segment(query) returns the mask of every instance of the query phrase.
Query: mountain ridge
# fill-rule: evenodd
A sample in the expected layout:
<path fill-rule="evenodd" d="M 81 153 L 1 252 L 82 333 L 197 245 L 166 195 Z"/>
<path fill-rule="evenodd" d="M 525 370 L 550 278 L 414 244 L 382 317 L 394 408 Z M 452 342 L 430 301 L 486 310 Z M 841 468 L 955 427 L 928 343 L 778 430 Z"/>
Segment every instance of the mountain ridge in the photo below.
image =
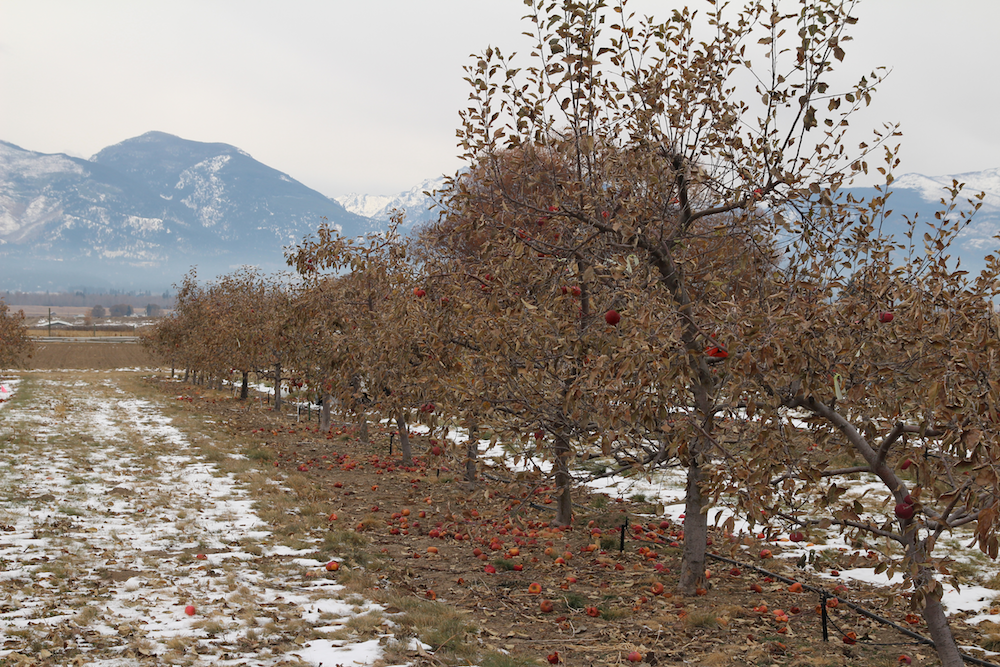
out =
<path fill-rule="evenodd" d="M 427 193 L 444 186 L 445 176 L 430 178 L 408 190 L 392 195 L 350 194 L 330 197 L 311 189 L 285 173 L 259 162 L 236 145 L 190 141 L 164 132 L 153 131 L 107 146 L 88 159 L 57 153 L 40 153 L 0 140 L 0 263 L 5 269 L 0 288 L 27 291 L 65 288 L 70 285 L 161 290 L 176 282 L 195 264 L 201 277 L 208 279 L 249 263 L 268 273 L 287 270 L 282 249 L 314 233 L 324 220 L 334 225 L 347 237 L 383 230 L 395 208 L 406 212 L 401 229 L 406 233 L 438 218 L 439 210 Z M 981 209 L 956 240 L 954 251 L 968 271 L 983 268 L 985 253 L 997 251 L 1000 231 L 1000 172 L 1000 168 L 940 176 L 905 174 L 894 180 L 889 206 L 894 211 L 883 227 L 898 236 L 905 230 L 904 214 L 932 222 L 954 179 L 965 183 L 960 208 L 979 191 L 985 191 Z M 873 188 L 848 188 L 856 196 L 872 197 L 878 192 Z"/>
<path fill-rule="evenodd" d="M 195 142 L 161 132 L 150 132 L 103 149 L 87 160 L 62 154 L 39 154 L 8 142 L 0 142 L 0 257 L 7 268 L 8 289 L 44 289 L 64 284 L 161 289 L 165 282 L 174 283 L 194 264 L 203 275 L 219 275 L 247 263 L 271 272 L 286 269 L 282 249 L 312 233 L 326 219 L 348 236 L 363 233 L 372 225 L 368 219 L 349 212 L 338 203 L 277 170 L 254 160 L 248 153 L 228 144 Z"/>

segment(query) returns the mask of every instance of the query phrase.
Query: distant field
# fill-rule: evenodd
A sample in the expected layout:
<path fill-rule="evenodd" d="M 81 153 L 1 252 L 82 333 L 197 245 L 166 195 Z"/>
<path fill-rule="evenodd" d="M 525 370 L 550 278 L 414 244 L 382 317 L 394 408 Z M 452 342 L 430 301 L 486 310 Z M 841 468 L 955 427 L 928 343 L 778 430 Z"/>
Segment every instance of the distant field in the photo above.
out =
<path fill-rule="evenodd" d="M 25 367 L 34 370 L 89 369 L 107 370 L 120 368 L 149 367 L 155 363 L 139 344 L 130 342 L 42 342 L 37 344 L 35 352 L 31 359 L 27 360 Z"/>
<path fill-rule="evenodd" d="M 61 328 L 53 326 L 50 334 L 48 327 L 34 327 L 28 329 L 29 335 L 33 337 L 121 337 L 125 336 L 130 337 L 139 335 L 145 330 L 141 327 L 134 329 L 130 326 L 98 327 L 87 327 Z"/>
<path fill-rule="evenodd" d="M 72 318 L 78 315 L 82 317 L 90 313 L 93 308 L 82 306 L 61 306 L 59 307 L 51 307 L 53 320 L 57 318 L 62 319 Z M 11 311 L 15 312 L 21 310 L 29 317 L 36 317 L 47 316 L 49 312 L 49 307 L 41 305 L 19 305 L 7 303 Z"/>

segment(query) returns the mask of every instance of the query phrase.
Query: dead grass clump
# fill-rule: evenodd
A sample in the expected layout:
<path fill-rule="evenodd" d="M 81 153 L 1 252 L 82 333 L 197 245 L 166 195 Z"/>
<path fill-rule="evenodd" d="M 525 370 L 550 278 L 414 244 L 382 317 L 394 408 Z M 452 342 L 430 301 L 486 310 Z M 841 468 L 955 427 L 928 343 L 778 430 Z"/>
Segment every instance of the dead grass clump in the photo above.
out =
<path fill-rule="evenodd" d="M 393 616 L 391 620 L 399 626 L 400 630 L 397 635 L 413 636 L 432 647 L 431 653 L 443 650 L 458 656 L 472 657 L 475 651 L 466 640 L 476 629 L 469 623 L 465 614 L 457 609 L 445 604 L 408 596 L 393 596 L 385 601 L 385 605 L 402 609 L 401 613 Z"/>
<path fill-rule="evenodd" d="M 384 633 L 384 629 L 385 619 L 380 611 L 371 611 L 367 613 L 358 615 L 352 617 L 345 623 L 343 627 L 333 633 L 331 638 L 338 639 L 348 639 L 359 638 L 368 639 L 379 636 Z"/>
<path fill-rule="evenodd" d="M 684 618 L 684 625 L 690 628 L 713 628 L 717 627 L 719 623 L 718 618 L 718 613 L 714 610 L 691 610 Z"/>
<path fill-rule="evenodd" d="M 74 618 L 74 620 L 78 625 L 87 626 L 95 620 L 101 617 L 101 611 L 96 607 L 88 605 L 80 609 Z"/>

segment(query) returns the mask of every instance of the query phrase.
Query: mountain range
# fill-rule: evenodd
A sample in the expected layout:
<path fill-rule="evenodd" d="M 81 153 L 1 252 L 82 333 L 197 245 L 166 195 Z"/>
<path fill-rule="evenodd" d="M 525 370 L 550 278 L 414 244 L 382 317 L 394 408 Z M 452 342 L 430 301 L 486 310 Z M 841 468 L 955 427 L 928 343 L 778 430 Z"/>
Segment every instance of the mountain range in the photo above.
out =
<path fill-rule="evenodd" d="M 302 240 L 326 220 L 336 225 L 345 236 L 359 235 L 381 226 L 380 218 L 347 210 L 342 204 L 263 164 L 233 145 L 190 141 L 161 132 L 150 132 L 105 148 L 87 160 L 60 154 L 40 154 L 0 140 L 0 266 L 4 266 L 0 288 L 22 290 L 62 290 L 70 287 L 162 289 L 176 282 L 194 265 L 202 278 L 212 278 L 249 263 L 267 272 L 286 270 L 283 249 Z M 417 207 L 421 198 L 410 192 L 401 199 L 386 198 L 385 205 Z M 418 210 L 409 225 L 422 218 Z"/>
<path fill-rule="evenodd" d="M 160 132 L 150 132 L 105 148 L 87 160 L 60 154 L 42 154 L 0 140 L 0 289 L 31 291 L 116 288 L 162 290 L 177 282 L 194 265 L 200 279 L 209 279 L 248 264 L 269 272 L 285 270 L 284 249 L 314 232 L 324 219 L 337 226 L 345 237 L 383 230 L 393 209 L 405 210 L 404 231 L 438 217 L 427 194 L 441 185 L 443 179 L 429 179 L 407 191 L 392 196 L 353 194 L 329 198 L 228 144 L 195 142 Z M 947 176 L 904 175 L 895 181 L 890 202 L 895 214 L 885 223 L 898 235 L 904 212 L 930 221 L 953 178 L 966 183 L 965 196 L 985 190 L 985 200 L 973 224 L 963 231 L 954 249 L 967 271 L 982 267 L 984 255 L 999 248 L 994 236 L 1000 232 L 1000 169 Z M 875 190 L 855 187 L 856 196 L 871 196 Z"/>

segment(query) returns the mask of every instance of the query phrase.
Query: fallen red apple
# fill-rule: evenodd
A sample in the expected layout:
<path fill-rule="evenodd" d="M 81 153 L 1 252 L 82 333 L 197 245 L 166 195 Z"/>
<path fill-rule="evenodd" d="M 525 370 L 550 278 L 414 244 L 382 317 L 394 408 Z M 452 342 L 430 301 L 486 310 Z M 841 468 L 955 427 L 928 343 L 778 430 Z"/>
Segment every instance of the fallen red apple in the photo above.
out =
<path fill-rule="evenodd" d="M 191 616 L 195 615 L 196 611 L 196 609 L 194 605 L 187 605 L 184 610 L 185 614 Z"/>
<path fill-rule="evenodd" d="M 325 566 L 326 571 L 337 571 L 340 567 L 340 563 L 336 561 L 329 561 Z"/>
<path fill-rule="evenodd" d="M 640 662 L 643 660 L 643 656 L 640 652 L 636 651 L 631 651 L 627 656 L 628 661 L 633 662 Z"/>
<path fill-rule="evenodd" d="M 547 655 L 547 659 L 550 664 L 557 664 L 561 661 L 558 653 L 557 651 Z"/>
<path fill-rule="evenodd" d="M 884 323 L 888 323 L 894 320 L 894 314 L 888 311 L 884 311 L 879 313 L 878 318 L 879 322 Z"/>
<path fill-rule="evenodd" d="M 797 531 L 789 534 L 789 540 L 792 542 L 800 542 L 804 540 L 804 536 L 803 533 Z"/>

